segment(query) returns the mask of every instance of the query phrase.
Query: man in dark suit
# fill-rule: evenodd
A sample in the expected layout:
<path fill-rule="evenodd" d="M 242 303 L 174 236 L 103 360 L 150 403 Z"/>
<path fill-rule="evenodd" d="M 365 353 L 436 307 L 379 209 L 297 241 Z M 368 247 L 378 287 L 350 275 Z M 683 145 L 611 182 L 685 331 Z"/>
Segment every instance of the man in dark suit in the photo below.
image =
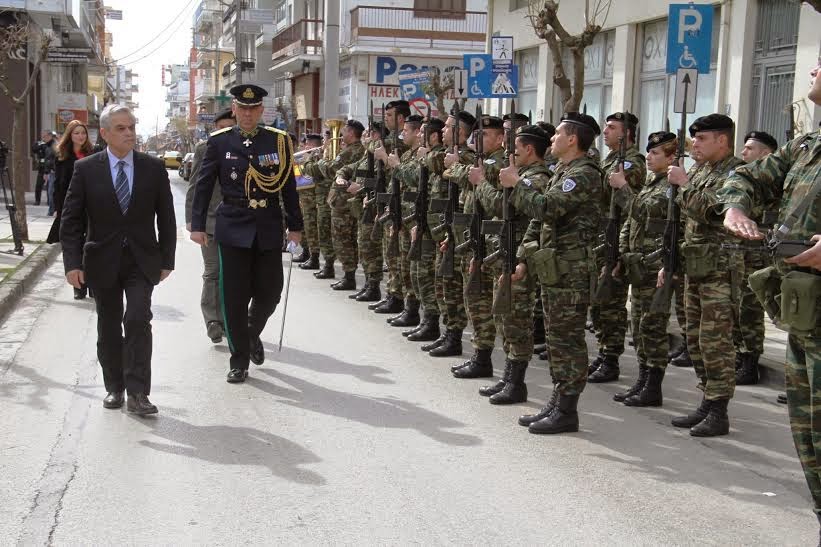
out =
<path fill-rule="evenodd" d="M 249 360 L 260 366 L 265 359 L 260 335 L 280 299 L 283 283 L 282 258 L 281 254 L 284 212 L 289 241 L 300 242 L 303 223 L 294 177 L 292 141 L 286 132 L 259 124 L 263 111 L 262 99 L 268 92 L 254 84 L 240 84 L 229 91 L 234 96 L 233 109 L 239 125 L 213 132 L 209 137 L 193 200 L 190 239 L 201 245 L 208 245 L 207 228 L 208 206 L 218 180 L 224 198 L 216 211 L 214 238 L 218 245 L 220 264 L 220 283 L 225 321 L 225 330 L 231 354 L 227 382 L 242 383 L 248 377 Z"/>
<path fill-rule="evenodd" d="M 135 117 L 126 106 L 114 104 L 105 108 L 100 117 L 101 134 L 108 144 L 107 149 L 76 162 L 73 175 L 63 209 L 60 234 L 67 281 L 77 289 L 84 283 L 94 290 L 98 319 L 97 351 L 107 393 L 103 403 L 104 408 L 121 408 L 124 402 L 123 391 L 128 390 L 127 411 L 141 415 L 157 413 L 157 408 L 150 401 L 152 337 L 151 328 L 151 299 L 153 287 L 166 278 L 174 268 L 176 237 L 176 222 L 168 175 L 161 160 L 133 150 L 136 142 Z M 88 217 L 87 236 L 84 220 Z M 123 294 L 127 304 L 123 310 Z"/>

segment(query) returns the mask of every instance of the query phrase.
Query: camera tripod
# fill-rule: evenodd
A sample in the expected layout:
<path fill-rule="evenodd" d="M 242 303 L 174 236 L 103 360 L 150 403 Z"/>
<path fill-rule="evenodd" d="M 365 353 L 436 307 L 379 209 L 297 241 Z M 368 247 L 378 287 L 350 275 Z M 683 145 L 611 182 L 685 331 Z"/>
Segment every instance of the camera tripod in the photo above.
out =
<path fill-rule="evenodd" d="M 16 215 L 16 207 L 14 191 L 6 162 L 8 150 L 4 143 L 0 142 L 0 188 L 5 206 L 8 211 L 14 245 L 13 250 L 3 252 L 10 254 L 16 254 L 22 257 L 24 250 Z"/>

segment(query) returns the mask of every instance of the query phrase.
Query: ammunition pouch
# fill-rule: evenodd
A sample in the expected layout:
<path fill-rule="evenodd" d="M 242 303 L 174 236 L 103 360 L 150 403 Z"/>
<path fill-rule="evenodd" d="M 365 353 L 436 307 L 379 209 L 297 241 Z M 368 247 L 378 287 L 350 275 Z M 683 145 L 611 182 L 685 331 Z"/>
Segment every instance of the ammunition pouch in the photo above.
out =
<path fill-rule="evenodd" d="M 759 301 L 769 317 L 777 326 L 781 327 L 781 308 L 780 304 L 781 300 L 781 277 L 774 265 L 766 268 L 756 271 L 748 276 L 748 283 L 751 289 Z"/>
<path fill-rule="evenodd" d="M 532 272 L 539 280 L 540 284 L 547 286 L 553 286 L 557 285 L 563 276 L 578 268 L 579 263 L 587 258 L 585 249 L 576 249 L 558 253 L 556 249 L 552 248 L 544 248 L 537 251 L 527 258 L 528 270 Z"/>
<path fill-rule="evenodd" d="M 648 274 L 647 268 L 643 260 L 644 256 L 642 253 L 622 253 L 621 260 L 624 271 L 624 276 L 630 284 L 639 286 L 644 284 Z"/>
<path fill-rule="evenodd" d="M 804 335 L 810 335 L 821 330 L 821 276 L 797 270 L 793 270 L 784 275 L 781 281 L 781 321 L 784 326 L 791 334 Z"/>
<path fill-rule="evenodd" d="M 682 251 L 686 261 L 686 274 L 690 277 L 696 279 L 705 277 L 717 271 L 719 264 L 719 258 L 720 248 L 712 244 L 692 244 L 683 246 Z"/>

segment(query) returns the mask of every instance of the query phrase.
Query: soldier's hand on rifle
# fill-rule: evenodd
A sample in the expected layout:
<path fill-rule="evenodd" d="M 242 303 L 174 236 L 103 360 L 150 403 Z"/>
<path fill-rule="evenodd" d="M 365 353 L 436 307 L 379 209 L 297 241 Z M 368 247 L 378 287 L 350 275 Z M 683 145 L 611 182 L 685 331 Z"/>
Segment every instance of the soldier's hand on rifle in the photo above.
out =
<path fill-rule="evenodd" d="M 348 186 L 347 191 L 348 193 L 353 194 L 357 193 L 362 187 L 362 185 L 358 183 L 354 182 Z"/>
<path fill-rule="evenodd" d="M 724 227 L 733 234 L 746 239 L 759 240 L 763 238 L 763 234 L 758 229 L 756 222 L 752 220 L 740 209 L 736 207 L 731 207 L 726 211 L 723 223 Z"/>
<path fill-rule="evenodd" d="M 785 259 L 785 262 L 796 265 L 800 267 L 809 267 L 817 270 L 821 270 L 821 234 L 816 234 L 812 236 L 811 241 L 817 242 L 814 246 L 796 256 Z"/>
<path fill-rule="evenodd" d="M 499 174 L 499 178 L 501 186 L 505 188 L 512 188 L 516 186 L 519 180 L 519 176 L 517 168 L 512 165 L 501 169 Z"/>
<path fill-rule="evenodd" d="M 477 270 L 477 268 L 481 269 L 481 262 L 477 261 L 475 258 L 471 258 L 469 265 L 469 273 L 472 274 Z"/>
<path fill-rule="evenodd" d="M 338 177 L 335 182 L 337 184 L 335 185 L 341 186 L 343 187 L 348 185 L 348 181 L 340 177 Z"/>
<path fill-rule="evenodd" d="M 620 189 L 626 185 L 627 181 L 624 175 L 621 165 L 620 164 L 618 170 L 610 174 L 608 181 L 611 187 L 616 189 Z"/>
<path fill-rule="evenodd" d="M 375 159 L 379 161 L 388 162 L 388 155 L 384 147 L 385 146 L 380 146 L 375 149 L 373 154 Z"/>
<path fill-rule="evenodd" d="M 689 183 L 689 179 L 685 170 L 682 165 L 670 165 L 667 171 L 669 183 L 681 187 L 685 186 Z"/>
<path fill-rule="evenodd" d="M 448 240 L 446 239 L 440 243 L 439 248 L 440 252 L 445 253 L 447 252 L 448 246 Z"/>
<path fill-rule="evenodd" d="M 392 168 L 395 168 L 400 165 L 400 158 L 396 149 L 388 157 L 387 161 L 388 165 Z"/>
<path fill-rule="evenodd" d="M 417 158 L 422 159 L 426 156 L 429 151 L 429 149 L 424 147 L 425 146 L 420 146 L 417 150 Z"/>
<path fill-rule="evenodd" d="M 411 229 L 410 233 L 411 237 L 411 241 L 415 241 L 417 238 L 417 226 L 413 226 Z"/>
<path fill-rule="evenodd" d="M 444 158 L 444 164 L 445 168 L 448 168 L 455 164 L 459 162 L 459 155 L 456 153 L 447 153 Z"/>
<path fill-rule="evenodd" d="M 478 186 L 481 182 L 484 177 L 484 172 L 482 168 L 474 166 L 469 169 L 468 178 L 469 182 L 474 186 Z"/>
<path fill-rule="evenodd" d="M 190 232 L 190 239 L 196 243 L 203 247 L 208 247 L 208 241 L 207 236 L 205 232 Z"/>
<path fill-rule="evenodd" d="M 67 281 L 70 285 L 76 289 L 81 289 L 83 284 L 85 283 L 84 273 L 82 269 L 69 270 L 66 274 Z"/>
<path fill-rule="evenodd" d="M 656 287 L 661 289 L 664 285 L 665 279 L 665 271 L 663 267 L 662 269 L 660 269 L 657 275 L 657 282 Z"/>
<path fill-rule="evenodd" d="M 511 280 L 515 282 L 521 281 L 526 278 L 527 274 L 527 267 L 526 263 L 518 263 L 514 271 L 511 276 Z"/>

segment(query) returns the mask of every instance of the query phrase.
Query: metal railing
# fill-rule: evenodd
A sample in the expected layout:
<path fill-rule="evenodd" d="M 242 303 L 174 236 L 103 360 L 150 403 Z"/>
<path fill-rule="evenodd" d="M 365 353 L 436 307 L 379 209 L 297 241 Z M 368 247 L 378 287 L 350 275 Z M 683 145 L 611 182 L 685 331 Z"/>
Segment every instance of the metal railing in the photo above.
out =
<path fill-rule="evenodd" d="M 483 12 L 383 7 L 360 6 L 350 10 L 350 35 L 348 40 L 352 43 L 358 41 L 388 43 L 398 46 L 441 48 L 455 48 L 484 51 L 486 36 L 487 13 Z"/>
<path fill-rule="evenodd" d="M 323 31 L 323 19 L 302 19 L 275 35 L 272 40 L 272 59 L 276 60 L 284 57 L 298 55 L 321 55 L 322 51 Z"/>

